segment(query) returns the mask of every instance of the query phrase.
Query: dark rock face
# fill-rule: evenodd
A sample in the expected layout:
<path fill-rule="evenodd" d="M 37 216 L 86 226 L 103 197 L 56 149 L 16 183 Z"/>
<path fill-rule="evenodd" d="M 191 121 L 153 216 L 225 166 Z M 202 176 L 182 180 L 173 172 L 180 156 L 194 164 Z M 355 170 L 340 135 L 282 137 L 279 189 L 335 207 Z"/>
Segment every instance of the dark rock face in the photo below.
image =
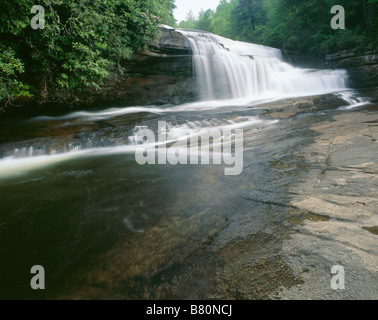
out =
<path fill-rule="evenodd" d="M 328 55 L 324 57 L 317 57 L 294 54 L 295 53 L 288 53 L 284 54 L 284 59 L 289 63 L 297 67 L 302 68 L 329 69 L 346 69 L 348 72 L 350 81 L 349 86 L 355 88 L 365 88 L 378 86 L 378 52 L 375 50 L 368 50 L 363 53 L 358 53 L 352 50 L 353 51 L 344 51 Z"/>
<path fill-rule="evenodd" d="M 354 67 L 364 65 L 371 65 L 378 64 L 378 53 L 373 51 L 369 51 L 362 55 L 359 55 L 353 52 L 340 52 L 335 54 L 331 54 L 326 56 L 326 60 L 328 64 L 333 66 L 340 67 Z"/>
<path fill-rule="evenodd" d="M 96 100 L 101 102 L 110 101 L 133 105 L 156 104 L 167 104 L 165 103 L 178 104 L 192 101 L 197 98 L 195 80 L 193 76 L 192 57 L 189 41 L 180 33 L 172 29 L 162 27 L 158 38 L 149 46 L 148 50 L 134 53 L 130 60 L 126 60 L 121 63 L 122 77 L 114 76 L 102 89 Z"/>
<path fill-rule="evenodd" d="M 378 85 L 378 52 L 374 51 L 368 51 L 363 54 L 358 54 L 354 52 L 341 52 L 329 55 L 326 56 L 326 60 L 325 67 L 330 68 L 344 68 L 348 71 L 350 78 L 350 85 L 355 88 L 372 87 Z"/>
<path fill-rule="evenodd" d="M 174 29 L 162 27 L 160 33 L 160 35 L 156 41 L 151 44 L 151 47 L 157 49 L 160 53 L 175 54 L 180 54 L 180 53 L 184 55 L 191 54 L 191 49 L 190 44 L 188 39 Z"/>

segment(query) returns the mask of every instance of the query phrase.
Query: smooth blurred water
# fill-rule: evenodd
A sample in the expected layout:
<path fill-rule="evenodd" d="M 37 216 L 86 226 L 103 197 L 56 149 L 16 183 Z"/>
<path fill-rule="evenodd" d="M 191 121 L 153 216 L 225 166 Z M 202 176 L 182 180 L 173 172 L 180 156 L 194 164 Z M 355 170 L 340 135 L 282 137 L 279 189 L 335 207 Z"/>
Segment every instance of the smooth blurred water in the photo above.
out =
<path fill-rule="evenodd" d="M 316 70 L 296 68 L 283 61 L 281 50 L 254 44 L 235 41 L 209 33 L 195 32 L 180 30 L 189 39 L 192 50 L 196 77 L 199 81 L 199 88 L 202 100 L 225 99 L 255 99 L 259 97 L 270 97 L 281 98 L 288 95 L 302 96 L 342 90 L 347 88 L 348 76 L 346 70 Z"/>

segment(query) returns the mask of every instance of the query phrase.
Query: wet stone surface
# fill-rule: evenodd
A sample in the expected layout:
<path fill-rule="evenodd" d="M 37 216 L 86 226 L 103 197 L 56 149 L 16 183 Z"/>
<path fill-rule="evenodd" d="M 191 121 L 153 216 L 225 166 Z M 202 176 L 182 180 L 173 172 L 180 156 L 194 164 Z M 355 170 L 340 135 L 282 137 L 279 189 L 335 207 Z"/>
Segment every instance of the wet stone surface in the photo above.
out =
<path fill-rule="evenodd" d="M 0 297 L 50 299 L 373 299 L 378 298 L 377 263 L 378 189 L 377 104 L 349 110 L 337 109 L 346 105 L 345 101 L 333 95 L 293 99 L 256 106 L 242 106 L 229 110 L 153 114 L 144 112 L 91 121 L 51 120 L 23 126 L 18 141 L 11 141 L 11 127 L 3 134 L 2 152 L 9 155 L 17 144 L 19 150 L 32 144 L 36 150 L 50 142 L 56 150 L 67 144 L 76 143 L 82 147 L 89 138 L 93 146 L 115 145 L 124 143 L 133 132 L 134 126 L 147 126 L 155 129 L 157 120 L 164 120 L 173 125 L 197 123 L 203 127 L 210 117 L 215 125 L 221 125 L 230 120 L 260 118 L 263 122 L 253 122 L 244 128 L 244 169 L 241 176 L 224 176 L 224 166 L 170 166 L 138 166 L 132 154 L 80 157 L 10 178 L 0 179 L 1 214 L 0 219 L 1 258 L 0 281 L 9 289 L 0 291 Z M 46 266 L 49 282 L 48 290 L 38 294 L 30 291 L 30 267 L 36 263 Z M 338 264 L 346 268 L 345 291 L 336 291 L 331 288 L 331 267 Z M 374 91 L 368 96 L 375 98 Z"/>

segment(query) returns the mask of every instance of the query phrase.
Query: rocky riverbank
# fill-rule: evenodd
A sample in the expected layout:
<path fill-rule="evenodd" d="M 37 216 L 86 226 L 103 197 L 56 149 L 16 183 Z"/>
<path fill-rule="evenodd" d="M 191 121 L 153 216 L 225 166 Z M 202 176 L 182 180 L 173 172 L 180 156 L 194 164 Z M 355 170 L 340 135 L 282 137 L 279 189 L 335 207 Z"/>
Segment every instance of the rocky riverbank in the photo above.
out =
<path fill-rule="evenodd" d="M 377 262 L 378 252 L 377 242 L 378 229 L 378 105 L 374 104 L 361 110 L 335 116 L 331 120 L 310 128 L 319 134 L 313 143 L 296 154 L 305 158 L 312 166 L 305 180 L 290 187 L 292 209 L 291 213 L 293 221 L 304 215 L 309 217 L 298 224 L 295 233 L 285 242 L 283 249 L 285 260 L 295 272 L 301 275 L 305 283 L 282 291 L 279 297 L 286 299 L 378 299 L 378 266 Z M 346 274 L 346 290 L 332 290 L 330 286 L 330 270 L 333 265 L 344 266 Z"/>
<path fill-rule="evenodd" d="M 377 90 L 371 90 L 365 94 L 371 98 L 371 105 L 348 110 L 344 100 L 334 95 L 305 97 L 263 104 L 258 108 L 245 108 L 238 112 L 239 116 L 259 116 L 265 119 L 280 120 L 276 127 L 245 130 L 245 169 L 242 175 L 231 180 L 220 177 L 218 168 L 208 167 L 185 168 L 181 167 L 159 168 L 152 181 L 145 183 L 149 176 L 146 171 L 141 179 L 134 178 L 130 180 L 119 178 L 125 171 L 138 172 L 131 162 L 115 171 L 120 160 L 103 176 L 104 167 L 97 168 L 102 163 L 100 159 L 92 159 L 89 171 L 87 162 L 67 165 L 68 174 L 75 175 L 85 169 L 88 176 L 100 174 L 101 179 L 108 182 L 114 192 L 98 189 L 98 178 L 78 178 L 81 190 L 83 179 L 90 184 L 95 180 L 95 194 L 90 193 L 89 213 L 108 220 L 107 203 L 125 197 L 123 207 L 110 207 L 112 220 L 98 241 L 120 227 L 116 214 L 118 210 L 129 231 L 116 242 L 99 253 L 84 257 L 81 266 L 66 275 L 62 281 L 54 284 L 55 291 L 49 293 L 49 298 L 80 299 L 357 299 L 377 299 L 377 250 L 376 245 L 378 224 L 377 213 L 378 169 Z M 99 146 L 107 135 L 118 142 L 131 129 L 130 122 L 149 123 L 144 113 L 131 117 L 126 115 L 99 121 L 90 122 L 85 126 L 79 122 L 71 128 L 75 133 L 66 132 L 68 138 L 79 144 L 86 141 L 90 132 L 97 137 Z M 344 266 L 346 273 L 345 290 L 336 291 L 331 288 L 331 268 L 336 265 Z M 132 192 L 133 204 L 132 214 L 125 217 L 128 206 L 128 192 Z M 57 131 L 65 121 L 46 123 L 48 132 L 55 126 Z M 153 188 L 159 188 L 159 197 L 153 197 Z M 109 167 L 110 157 L 104 160 Z"/>

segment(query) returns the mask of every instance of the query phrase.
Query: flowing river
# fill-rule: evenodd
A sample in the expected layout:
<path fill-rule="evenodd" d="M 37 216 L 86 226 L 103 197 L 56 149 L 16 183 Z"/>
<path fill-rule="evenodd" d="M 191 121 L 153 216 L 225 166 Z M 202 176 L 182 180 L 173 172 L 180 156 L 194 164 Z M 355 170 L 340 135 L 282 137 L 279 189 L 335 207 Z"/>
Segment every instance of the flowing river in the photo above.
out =
<path fill-rule="evenodd" d="M 358 92 L 348 87 L 348 73 L 344 70 L 321 70 L 296 68 L 284 61 L 280 50 L 252 44 L 237 42 L 210 34 L 181 30 L 191 43 L 200 101 L 179 105 L 119 107 L 24 118 L 8 118 L 0 120 L 0 298 L 26 299 L 226 299 L 308 298 L 301 287 L 312 288 L 312 297 L 339 297 L 329 286 L 331 266 L 343 263 L 360 277 L 352 289 L 343 293 L 342 298 L 377 297 L 377 288 L 365 288 L 370 282 L 377 282 L 375 249 L 367 250 L 363 261 L 370 261 L 373 266 L 367 267 L 352 249 L 335 247 L 340 244 L 338 233 L 322 242 L 318 236 L 303 238 L 306 221 L 333 222 L 333 217 L 303 206 L 304 199 L 295 199 L 303 191 L 314 170 L 321 170 L 322 163 L 313 148 L 314 141 L 321 134 L 313 129 L 356 111 L 376 112 L 374 92 Z M 201 130 L 243 130 L 243 166 L 241 175 L 225 175 L 226 164 L 137 164 L 135 153 L 144 143 L 151 148 L 180 141 L 185 145 L 194 132 Z M 34 264 L 43 266 L 46 274 L 46 290 L 35 291 L 30 288 L 31 268 Z M 160 122 L 165 124 L 168 142 L 138 141 L 138 132 L 147 128 L 158 134 Z M 374 246 L 375 234 L 366 231 L 365 245 Z M 306 275 L 319 275 L 316 286 L 311 278 Z M 311 242 L 307 252 L 299 246 Z M 366 227 L 376 224 L 371 220 Z M 354 192 L 350 186 L 345 192 Z M 356 225 L 362 222 L 356 218 Z"/>

